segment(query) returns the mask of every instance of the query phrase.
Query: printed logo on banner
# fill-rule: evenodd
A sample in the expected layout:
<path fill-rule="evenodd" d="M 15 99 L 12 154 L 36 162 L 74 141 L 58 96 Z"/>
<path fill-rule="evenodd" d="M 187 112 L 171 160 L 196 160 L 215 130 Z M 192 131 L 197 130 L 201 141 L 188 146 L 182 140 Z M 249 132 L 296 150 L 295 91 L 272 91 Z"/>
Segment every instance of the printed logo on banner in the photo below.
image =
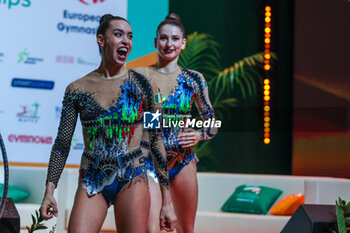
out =
<path fill-rule="evenodd" d="M 40 80 L 33 80 L 31 79 L 17 78 L 16 77 L 12 79 L 11 86 L 14 87 L 25 88 L 44 89 L 52 90 L 54 87 L 54 81 Z"/>
<path fill-rule="evenodd" d="M 25 7 L 29 7 L 31 5 L 31 1 L 29 0 L 18 0 L 14 1 L 10 0 L 8 1 L 4 0 L 2 1 L 0 0 L 0 7 L 2 4 L 6 5 L 6 4 L 8 5 L 8 9 L 12 9 L 10 8 L 20 6 Z"/>
<path fill-rule="evenodd" d="M 91 0 L 77 0 L 80 2 L 86 5 L 89 5 L 88 1 L 89 2 L 91 2 Z M 93 2 L 95 4 L 101 2 L 101 3 L 105 1 L 106 0 L 92 0 L 92 4 Z"/>
<path fill-rule="evenodd" d="M 63 55 L 57 55 L 56 57 L 56 61 L 57 63 L 70 64 L 74 64 L 75 62 L 75 58 L 73 56 Z"/>
<path fill-rule="evenodd" d="M 26 135 L 22 135 L 10 134 L 8 137 L 8 141 L 11 143 L 25 143 L 42 144 L 52 144 L 52 140 L 53 141 L 51 136 L 42 136 Z"/>
<path fill-rule="evenodd" d="M 60 120 L 62 108 L 61 106 L 56 106 L 55 108 L 55 112 L 56 120 Z"/>
<path fill-rule="evenodd" d="M 93 62 L 89 62 L 79 57 L 77 59 L 77 64 L 82 65 L 86 65 L 97 66 L 98 64 Z"/>
<path fill-rule="evenodd" d="M 30 56 L 30 55 L 29 51 L 28 53 L 26 47 L 23 51 L 19 52 L 18 57 L 17 63 L 21 63 L 33 65 L 37 64 L 39 62 L 43 62 L 43 58 L 41 58 Z"/>
<path fill-rule="evenodd" d="M 57 55 L 56 57 L 56 61 L 57 63 L 66 64 L 72 64 L 76 63 L 80 65 L 85 65 L 96 66 L 99 64 L 92 62 L 86 61 L 86 60 L 80 57 L 79 56 L 76 60 L 75 57 L 67 55 Z"/>
<path fill-rule="evenodd" d="M 16 114 L 17 117 L 19 122 L 24 122 L 37 123 L 40 117 L 39 117 L 38 113 L 39 107 L 40 105 L 36 102 L 30 105 L 22 105 L 18 107 L 20 107 L 20 111 Z"/>
<path fill-rule="evenodd" d="M 66 34 L 73 33 L 87 34 L 96 36 L 97 28 L 98 24 L 101 17 L 100 15 L 96 15 L 85 13 L 75 12 L 71 12 L 67 10 L 63 10 L 63 19 L 67 21 L 75 21 L 74 25 L 72 25 L 72 23 L 63 22 L 59 22 L 57 25 L 57 30 L 61 32 L 65 32 Z M 93 27 L 84 25 L 86 23 L 93 23 L 97 26 Z"/>
<path fill-rule="evenodd" d="M 0 52 L 0 62 L 2 62 L 4 57 L 4 53 Z"/>
<path fill-rule="evenodd" d="M 161 112 L 160 114 L 158 109 L 156 112 L 144 112 L 144 128 L 147 129 L 159 129 L 160 127 L 160 120 Z"/>
<path fill-rule="evenodd" d="M 84 144 L 80 138 L 76 137 L 75 133 L 72 138 L 71 147 L 72 149 L 77 150 L 83 150 L 85 145 Z"/>

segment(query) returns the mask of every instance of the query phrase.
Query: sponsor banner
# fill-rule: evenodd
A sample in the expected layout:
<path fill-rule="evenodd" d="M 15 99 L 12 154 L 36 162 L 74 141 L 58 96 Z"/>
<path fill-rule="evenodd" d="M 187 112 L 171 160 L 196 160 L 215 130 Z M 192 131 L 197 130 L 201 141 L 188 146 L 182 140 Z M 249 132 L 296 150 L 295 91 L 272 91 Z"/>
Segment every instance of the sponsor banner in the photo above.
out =
<path fill-rule="evenodd" d="M 91 5 L 105 2 L 107 0 L 78 0 L 79 2 L 85 5 Z"/>
<path fill-rule="evenodd" d="M 5 133 L 1 132 L 4 139 L 4 143 L 6 148 L 7 154 L 9 161 L 14 162 L 24 162 L 43 163 L 47 163 L 49 155 L 46 153 L 51 149 L 54 139 L 53 135 L 41 134 L 33 134 L 26 132 L 17 133 L 13 132 Z"/>
<path fill-rule="evenodd" d="M 31 54 L 26 48 L 22 50 L 18 53 L 18 58 L 17 63 L 27 64 L 32 65 L 34 65 L 38 63 L 43 62 L 44 59 L 40 57 L 38 57 L 31 55 Z"/>
<path fill-rule="evenodd" d="M 89 14 L 79 11 L 80 12 L 75 12 L 64 9 L 62 13 L 62 21 L 57 22 L 57 30 L 59 31 L 67 34 L 72 33 L 76 33 L 92 35 L 96 35 L 97 29 L 98 24 L 101 17 L 101 15 L 97 15 Z"/>
<path fill-rule="evenodd" d="M 54 81 L 37 80 L 20 78 L 13 78 L 11 84 L 12 87 L 30 88 L 43 89 L 48 89 L 50 90 L 54 88 Z"/>
<path fill-rule="evenodd" d="M 60 120 L 62 108 L 62 106 L 56 106 L 55 109 L 55 116 L 56 120 Z"/>
<path fill-rule="evenodd" d="M 2 100 L 0 106 L 0 129 L 5 141 L 10 162 L 22 162 L 45 163 L 49 161 L 50 152 L 57 133 L 62 106 L 62 102 L 65 89 L 69 83 L 85 75 L 98 67 L 101 59 L 96 41 L 96 32 L 101 15 L 108 13 L 127 18 L 127 0 L 61 0 L 57 1 L 35 0 L 0 0 L 0 17 L 1 23 L 0 30 L 12 36 L 2 37 L 0 51 L 0 96 Z M 76 130 L 72 139 L 70 155 L 66 163 L 79 164 L 82 152 L 84 148 L 82 130 L 78 120 Z"/>
<path fill-rule="evenodd" d="M 52 137 L 50 136 L 42 136 L 26 135 L 22 135 L 10 134 L 8 137 L 8 141 L 11 143 L 27 143 L 44 144 L 52 144 Z"/>
<path fill-rule="evenodd" d="M 9 0 L 7 1 L 5 0 L 1 1 L 0 2 L 0 8 L 5 8 L 9 10 L 13 10 L 17 8 L 17 7 L 22 8 L 27 8 L 31 6 L 31 0 L 15 0 L 17 1 Z"/>
<path fill-rule="evenodd" d="M 79 57 L 75 57 L 71 55 L 57 55 L 55 61 L 60 64 L 73 65 L 75 64 L 80 65 L 87 65 L 95 67 L 96 67 L 100 64 L 97 63 L 78 56 Z"/>
<path fill-rule="evenodd" d="M 33 123 L 38 123 L 38 122 L 40 118 L 39 113 L 39 109 L 40 105 L 36 102 L 35 103 L 28 105 L 21 105 L 19 106 L 20 110 L 16 113 L 16 116 L 19 122 L 28 123 L 28 122 Z"/>
<path fill-rule="evenodd" d="M 84 149 L 84 145 L 82 137 L 81 138 L 79 134 L 79 136 L 76 134 L 74 134 L 72 138 L 71 147 L 72 150 L 78 150 L 83 151 Z"/>

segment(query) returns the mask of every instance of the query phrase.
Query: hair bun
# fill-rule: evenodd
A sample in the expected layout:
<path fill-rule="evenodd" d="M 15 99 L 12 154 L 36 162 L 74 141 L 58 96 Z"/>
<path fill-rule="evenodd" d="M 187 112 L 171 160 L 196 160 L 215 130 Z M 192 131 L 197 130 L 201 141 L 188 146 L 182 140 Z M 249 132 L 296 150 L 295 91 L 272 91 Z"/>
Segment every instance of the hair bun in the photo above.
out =
<path fill-rule="evenodd" d="M 99 24 L 102 24 L 104 21 L 114 18 L 114 16 L 110 14 L 107 14 L 103 15 L 100 19 Z"/>
<path fill-rule="evenodd" d="M 172 20 L 181 21 L 179 16 L 175 13 L 171 13 L 167 15 L 165 20 Z"/>

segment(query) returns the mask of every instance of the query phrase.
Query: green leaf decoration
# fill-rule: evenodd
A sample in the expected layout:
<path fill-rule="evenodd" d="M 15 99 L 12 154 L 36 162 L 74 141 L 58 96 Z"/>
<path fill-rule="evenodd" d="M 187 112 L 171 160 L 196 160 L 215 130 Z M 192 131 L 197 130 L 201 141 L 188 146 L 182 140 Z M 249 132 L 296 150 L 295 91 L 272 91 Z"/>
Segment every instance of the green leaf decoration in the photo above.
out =
<path fill-rule="evenodd" d="M 36 220 L 34 216 L 32 215 L 31 214 L 33 225 L 36 225 Z"/>
<path fill-rule="evenodd" d="M 45 229 L 49 228 L 48 227 L 41 224 L 39 224 L 38 226 L 37 224 L 36 230 Z"/>
<path fill-rule="evenodd" d="M 339 202 L 340 204 L 340 206 L 337 201 L 336 204 L 336 212 L 337 218 L 338 230 L 339 232 L 337 233 L 347 233 L 345 224 L 345 220 L 344 215 L 341 208 L 341 204 L 343 202 Z"/>
<path fill-rule="evenodd" d="M 41 214 L 37 209 L 35 212 L 35 218 L 33 214 L 31 215 L 33 224 L 32 222 L 32 224 L 31 227 L 26 226 L 28 233 L 31 233 L 37 230 L 42 230 L 47 229 L 49 228 L 42 223 L 44 221 Z M 50 232 L 50 233 L 54 233 L 56 228 L 56 226 L 57 225 L 53 226 Z"/>

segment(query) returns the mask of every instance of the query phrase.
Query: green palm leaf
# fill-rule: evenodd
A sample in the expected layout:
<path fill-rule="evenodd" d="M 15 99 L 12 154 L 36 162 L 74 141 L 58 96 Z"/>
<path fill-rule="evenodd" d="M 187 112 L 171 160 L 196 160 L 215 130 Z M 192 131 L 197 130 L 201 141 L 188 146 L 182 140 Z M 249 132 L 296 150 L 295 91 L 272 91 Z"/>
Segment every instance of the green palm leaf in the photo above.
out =
<path fill-rule="evenodd" d="M 262 85 L 263 76 L 264 58 L 264 52 L 253 55 L 242 59 L 242 60 L 235 62 L 232 66 L 225 69 L 221 72 L 214 78 L 208 81 L 209 86 L 213 86 L 213 93 L 226 93 L 229 97 L 233 90 L 237 90 L 241 95 L 242 99 L 244 100 L 248 98 L 256 96 L 257 92 L 257 87 Z M 276 55 L 272 53 L 270 61 L 271 61 L 271 72 L 273 72 L 275 63 L 277 59 Z M 221 98 L 221 96 L 218 97 Z"/>
<path fill-rule="evenodd" d="M 200 71 L 205 77 L 209 77 L 218 74 L 220 69 L 220 65 L 218 60 L 219 54 L 219 45 L 210 35 L 203 33 L 197 34 L 199 33 L 195 32 L 187 36 L 187 42 L 186 47 L 181 53 L 178 61 L 179 65 L 185 68 Z"/>
<path fill-rule="evenodd" d="M 257 99 L 257 95 L 260 87 L 262 87 L 264 75 L 264 69 L 265 61 L 263 52 L 246 57 L 233 63 L 233 65 L 221 71 L 219 60 L 219 44 L 208 34 L 196 32 L 187 36 L 187 43 L 185 48 L 180 55 L 178 63 L 182 67 L 195 70 L 201 72 L 205 77 L 209 87 L 209 94 L 215 113 L 217 119 L 223 119 L 230 114 L 230 109 L 251 99 Z M 209 142 L 203 142 L 195 147 L 199 157 L 204 156 L 210 150 L 207 146 Z M 271 69 L 273 73 L 277 57 L 272 52 L 270 61 Z"/>
<path fill-rule="evenodd" d="M 336 213 L 337 217 L 338 231 L 340 233 L 347 233 L 345 222 L 344 214 L 342 208 L 341 204 L 341 200 L 339 197 L 339 202 L 340 203 L 336 202 Z"/>

